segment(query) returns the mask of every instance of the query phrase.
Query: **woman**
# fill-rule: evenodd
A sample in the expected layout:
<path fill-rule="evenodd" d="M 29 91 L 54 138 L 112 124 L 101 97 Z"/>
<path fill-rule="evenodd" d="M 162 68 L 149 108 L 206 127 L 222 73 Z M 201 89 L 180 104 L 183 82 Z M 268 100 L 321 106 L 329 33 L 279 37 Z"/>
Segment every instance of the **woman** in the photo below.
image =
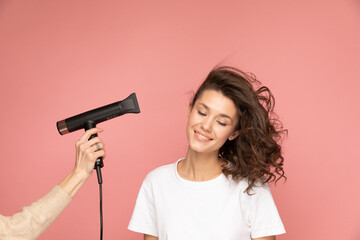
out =
<path fill-rule="evenodd" d="M 197 91 L 190 105 L 188 121 L 186 131 L 189 144 L 186 156 L 175 163 L 158 168 L 149 173 L 144 181 L 139 193 L 136 204 L 129 226 L 130 230 L 143 233 L 146 240 L 247 240 L 254 239 L 271 240 L 275 239 L 275 235 L 286 233 L 278 213 L 269 188 L 268 183 L 278 179 L 284 176 L 281 148 L 278 142 L 282 133 L 281 124 L 274 118 L 273 109 L 274 98 L 267 87 L 261 87 L 255 91 L 251 83 L 258 84 L 256 80 L 238 69 L 230 67 L 216 67 L 208 76 Z"/>

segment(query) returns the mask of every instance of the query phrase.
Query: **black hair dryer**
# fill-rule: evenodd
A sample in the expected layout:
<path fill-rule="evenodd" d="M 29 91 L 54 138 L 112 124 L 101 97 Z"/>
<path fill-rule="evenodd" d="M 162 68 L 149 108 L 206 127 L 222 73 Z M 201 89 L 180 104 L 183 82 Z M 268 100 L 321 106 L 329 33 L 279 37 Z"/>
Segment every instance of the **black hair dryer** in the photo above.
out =
<path fill-rule="evenodd" d="M 101 107 L 88 111 L 66 119 L 57 122 L 57 128 L 60 134 L 63 135 L 84 128 L 86 132 L 87 129 L 95 128 L 97 124 L 110 119 L 129 113 L 140 113 L 140 111 L 135 93 L 133 93 L 126 98 L 126 99 Z M 104 165 L 101 157 L 96 160 L 94 168 L 97 172 L 97 175 L 99 184 L 102 184 L 101 169 Z M 92 134 L 89 140 L 97 136 L 97 134 Z"/>

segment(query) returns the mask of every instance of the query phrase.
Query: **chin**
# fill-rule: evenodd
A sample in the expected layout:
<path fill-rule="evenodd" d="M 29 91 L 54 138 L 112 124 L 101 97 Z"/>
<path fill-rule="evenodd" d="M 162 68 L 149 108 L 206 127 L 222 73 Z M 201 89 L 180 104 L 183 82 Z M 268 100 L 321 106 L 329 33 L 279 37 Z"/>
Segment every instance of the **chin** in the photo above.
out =
<path fill-rule="evenodd" d="M 219 150 L 215 150 L 207 147 L 202 146 L 198 146 L 195 144 L 190 144 L 189 147 L 190 150 L 197 153 L 209 154 L 213 153 L 217 153 L 218 151 Z"/>

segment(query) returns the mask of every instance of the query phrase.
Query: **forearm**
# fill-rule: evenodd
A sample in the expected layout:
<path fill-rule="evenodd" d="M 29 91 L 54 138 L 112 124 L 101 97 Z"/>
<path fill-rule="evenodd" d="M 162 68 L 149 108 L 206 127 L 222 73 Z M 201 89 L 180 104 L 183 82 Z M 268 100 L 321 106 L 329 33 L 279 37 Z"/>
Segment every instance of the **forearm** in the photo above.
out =
<path fill-rule="evenodd" d="M 55 186 L 48 194 L 41 198 L 37 201 L 33 203 L 29 206 L 23 208 L 20 212 L 8 217 L 0 216 L 0 239 L 35 239 L 55 220 L 71 201 L 71 197 L 62 189 L 59 186 Z"/>
<path fill-rule="evenodd" d="M 267 236 L 269 237 L 264 237 L 252 239 L 253 240 L 276 240 L 276 236 Z"/>
<path fill-rule="evenodd" d="M 145 234 L 144 235 L 144 240 L 158 240 L 158 237 L 153 236 Z"/>
<path fill-rule="evenodd" d="M 64 178 L 58 185 L 59 186 L 65 191 L 73 198 L 77 192 L 90 176 L 90 174 L 82 170 L 78 170 L 74 169 L 71 173 Z"/>

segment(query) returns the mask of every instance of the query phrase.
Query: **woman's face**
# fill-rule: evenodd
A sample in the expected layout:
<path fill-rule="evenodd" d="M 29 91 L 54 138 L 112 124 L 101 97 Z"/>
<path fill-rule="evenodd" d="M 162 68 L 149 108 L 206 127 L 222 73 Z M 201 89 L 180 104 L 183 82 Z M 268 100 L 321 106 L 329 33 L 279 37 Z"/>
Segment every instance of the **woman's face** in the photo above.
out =
<path fill-rule="evenodd" d="M 196 101 L 194 105 L 190 110 L 186 131 L 190 149 L 200 153 L 211 153 L 218 154 L 219 148 L 225 143 L 227 139 L 232 140 L 238 136 L 238 131 L 234 131 L 238 121 L 237 110 L 232 100 L 216 90 L 205 90 Z"/>

